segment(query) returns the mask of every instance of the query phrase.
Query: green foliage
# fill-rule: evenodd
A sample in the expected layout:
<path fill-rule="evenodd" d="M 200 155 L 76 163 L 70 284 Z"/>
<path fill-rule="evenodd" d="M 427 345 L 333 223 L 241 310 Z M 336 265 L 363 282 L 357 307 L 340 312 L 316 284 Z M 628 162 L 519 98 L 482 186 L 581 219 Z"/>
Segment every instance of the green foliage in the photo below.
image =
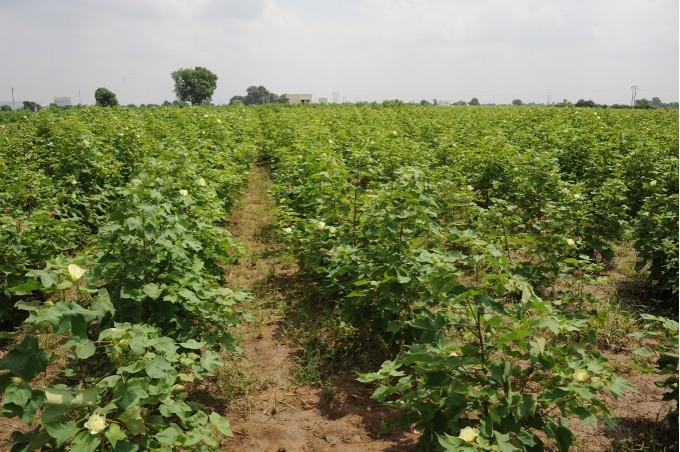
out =
<path fill-rule="evenodd" d="M 189 102 L 193 105 L 209 104 L 215 89 L 218 77 L 208 69 L 203 67 L 198 66 L 194 68 L 182 68 L 175 71 L 171 74 L 175 84 L 175 92 L 179 101 L 184 102 Z"/>
<path fill-rule="evenodd" d="M 678 356 L 679 326 L 677 321 L 658 316 L 643 314 L 642 318 L 645 323 L 644 329 L 630 335 L 637 340 L 650 339 L 651 347 L 642 347 L 634 352 L 639 356 L 645 357 L 654 356 L 649 348 L 656 353 L 656 365 L 657 369 L 664 379 L 656 383 L 658 387 L 667 389 L 662 399 L 675 402 L 675 407 L 668 412 L 667 417 L 672 430 L 678 425 L 678 415 L 680 403 L 679 399 L 678 366 Z"/>
<path fill-rule="evenodd" d="M 678 193 L 667 195 L 663 193 L 655 193 L 645 199 L 640 211 L 639 216 L 635 224 L 635 235 L 637 239 L 635 245 L 642 259 L 638 264 L 639 270 L 649 262 L 649 272 L 651 280 L 661 289 L 677 295 L 678 291 L 678 270 L 679 266 L 678 255 L 678 201 Z"/>
<path fill-rule="evenodd" d="M 288 102 L 288 100 L 285 95 L 279 95 L 271 92 L 263 86 L 249 86 L 246 91 L 246 96 L 233 96 L 230 101 L 230 105 L 241 104 L 247 105 L 278 104 L 284 104 Z"/>
<path fill-rule="evenodd" d="M 0 361 L 0 389 L 3 393 L 3 415 L 18 418 L 30 427 L 29 431 L 12 435 L 13 450 L 57 449 L 98 450 L 218 449 L 220 437 L 232 435 L 227 421 L 217 412 L 210 413 L 188 395 L 186 387 L 208 377 L 222 364 L 219 353 L 223 348 L 236 349 L 228 329 L 242 318 L 236 306 L 247 295 L 221 286 L 223 267 L 238 258 L 237 246 L 219 224 L 233 204 L 255 156 L 249 121 L 230 122 L 230 112 L 211 110 L 138 111 L 93 108 L 72 112 L 42 112 L 10 134 L 1 135 L 0 161 L 9 176 L 0 182 L 0 244 L 4 251 L 0 259 L 5 337 L 23 337 Z M 10 149 L 16 152 L 18 158 L 8 159 Z"/>
<path fill-rule="evenodd" d="M 116 97 L 115 93 L 108 89 L 103 87 L 101 87 L 96 89 L 95 93 L 95 97 L 96 105 L 101 106 L 114 106 L 118 105 L 118 101 Z"/>
<path fill-rule="evenodd" d="M 373 398 L 402 412 L 402 425 L 418 424 L 424 448 L 454 450 L 538 450 L 552 446 L 565 451 L 575 442 L 569 423 L 610 421 L 603 395 L 617 397 L 634 388 L 616 373 L 597 347 L 597 337 L 590 324 L 601 319 L 583 308 L 585 281 L 595 280 L 612 259 L 614 246 L 630 235 L 642 239 L 641 219 L 660 193 L 677 196 L 677 136 L 675 112 L 511 108 L 479 109 L 426 109 L 404 105 L 392 108 L 337 108 L 312 112 L 262 110 L 267 158 L 273 163 L 281 236 L 296 254 L 303 270 L 318 277 L 324 296 L 366 343 L 389 344 L 388 359 L 379 371 L 362 374 L 361 381 L 378 385 Z M 653 219 L 646 227 L 656 235 L 649 247 L 677 240 L 677 209 L 666 199 L 655 208 L 664 221 Z M 669 262 L 661 279 L 673 279 L 669 269 L 678 264 Z M 676 256 L 677 246 L 665 245 L 666 256 Z"/>

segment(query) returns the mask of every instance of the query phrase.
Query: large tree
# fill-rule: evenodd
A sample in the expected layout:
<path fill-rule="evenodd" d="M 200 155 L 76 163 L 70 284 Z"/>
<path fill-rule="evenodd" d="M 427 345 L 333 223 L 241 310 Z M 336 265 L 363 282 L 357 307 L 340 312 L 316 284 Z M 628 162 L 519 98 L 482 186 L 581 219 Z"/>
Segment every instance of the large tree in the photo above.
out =
<path fill-rule="evenodd" d="M 206 68 L 198 66 L 192 69 L 190 68 L 182 68 L 174 71 L 171 75 L 175 83 L 175 92 L 179 100 L 183 102 L 189 102 L 193 105 L 210 103 L 213 94 L 216 88 L 216 83 L 218 79 L 217 75 Z"/>
<path fill-rule="evenodd" d="M 100 106 L 112 106 L 119 105 L 115 94 L 109 89 L 102 87 L 96 89 L 95 96 L 96 104 Z"/>

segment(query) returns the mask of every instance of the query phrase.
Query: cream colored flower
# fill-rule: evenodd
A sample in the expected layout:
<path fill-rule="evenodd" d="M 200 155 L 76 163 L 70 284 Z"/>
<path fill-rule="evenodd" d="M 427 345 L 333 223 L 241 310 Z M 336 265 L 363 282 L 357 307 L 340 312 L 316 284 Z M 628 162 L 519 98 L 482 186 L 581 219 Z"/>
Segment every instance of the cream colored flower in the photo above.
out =
<path fill-rule="evenodd" d="M 569 238 L 566 241 L 566 243 L 570 246 L 574 246 L 576 242 L 573 239 Z"/>
<path fill-rule="evenodd" d="M 322 230 L 326 227 L 326 223 L 323 221 L 318 221 L 317 224 L 317 228 L 321 230 Z"/>
<path fill-rule="evenodd" d="M 471 427 L 465 427 L 460 431 L 459 438 L 464 441 L 468 443 L 470 443 L 474 442 L 477 437 L 479 433 L 479 430 L 475 428 Z"/>
<path fill-rule="evenodd" d="M 187 195 L 189 194 L 188 191 L 185 189 L 181 189 L 180 191 L 179 189 L 179 194 L 183 197 L 189 196 Z"/>
<path fill-rule="evenodd" d="M 576 193 L 573 195 L 574 199 L 578 199 L 577 200 L 581 198 L 581 195 L 577 193 Z"/>
<path fill-rule="evenodd" d="M 573 379 L 578 382 L 583 382 L 587 380 L 589 376 L 588 372 L 586 370 L 582 369 L 577 369 L 573 374 Z"/>
<path fill-rule="evenodd" d="M 106 429 L 106 417 L 98 414 L 92 414 L 84 425 L 84 427 L 88 429 L 93 436 L 100 433 Z"/>
<path fill-rule="evenodd" d="M 203 177 L 200 177 L 198 181 L 198 185 L 201 187 L 205 187 L 208 185 Z"/>
<path fill-rule="evenodd" d="M 76 264 L 69 264 L 67 268 L 68 270 L 69 275 L 72 282 L 77 282 L 83 275 L 87 271 Z"/>
<path fill-rule="evenodd" d="M 291 227 L 287 227 L 283 229 L 284 233 L 288 234 L 292 233 L 292 229 Z"/>
<path fill-rule="evenodd" d="M 650 180 L 650 186 L 655 186 L 657 185 L 657 181 L 656 180 L 652 180 L 651 182 Z"/>

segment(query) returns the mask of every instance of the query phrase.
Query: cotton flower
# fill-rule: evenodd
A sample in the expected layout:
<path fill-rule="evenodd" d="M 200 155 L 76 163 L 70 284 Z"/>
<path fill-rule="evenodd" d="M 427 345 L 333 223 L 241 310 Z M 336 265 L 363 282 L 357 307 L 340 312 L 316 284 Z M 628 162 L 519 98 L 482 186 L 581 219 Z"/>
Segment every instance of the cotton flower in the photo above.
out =
<path fill-rule="evenodd" d="M 474 442 L 477 437 L 479 433 L 478 429 L 471 427 L 465 427 L 460 431 L 459 438 L 464 441 L 468 443 L 470 443 Z"/>
<path fill-rule="evenodd" d="M 179 194 L 183 197 L 189 196 L 187 195 L 189 194 L 188 191 L 185 189 L 181 189 L 180 191 L 179 189 Z"/>
<path fill-rule="evenodd" d="M 292 233 L 292 229 L 291 227 L 287 227 L 283 229 L 284 233 L 288 234 Z"/>
<path fill-rule="evenodd" d="M 325 222 L 323 221 L 318 221 L 317 223 L 317 227 L 319 230 L 323 230 L 326 226 Z"/>
<path fill-rule="evenodd" d="M 84 427 L 90 430 L 90 434 L 95 435 L 100 433 L 106 429 L 106 417 L 98 414 L 92 414 L 84 425 Z"/>
<path fill-rule="evenodd" d="M 583 382 L 587 380 L 589 375 L 587 371 L 583 369 L 577 369 L 573 374 L 573 379 L 578 382 Z"/>
<path fill-rule="evenodd" d="M 77 282 L 83 275 L 87 271 L 76 264 L 69 264 L 67 268 L 70 278 L 72 282 Z"/>
<path fill-rule="evenodd" d="M 573 195 L 574 199 L 578 199 L 577 200 L 581 198 L 581 195 L 577 193 Z"/>
<path fill-rule="evenodd" d="M 205 187 L 208 185 L 203 177 L 200 177 L 198 181 L 198 185 L 201 187 Z"/>
<path fill-rule="evenodd" d="M 575 241 L 573 239 L 569 238 L 566 241 L 566 242 L 569 246 L 573 246 L 575 245 Z"/>
<path fill-rule="evenodd" d="M 656 180 L 652 180 L 651 182 L 650 180 L 650 186 L 655 186 L 657 185 L 657 181 Z"/>

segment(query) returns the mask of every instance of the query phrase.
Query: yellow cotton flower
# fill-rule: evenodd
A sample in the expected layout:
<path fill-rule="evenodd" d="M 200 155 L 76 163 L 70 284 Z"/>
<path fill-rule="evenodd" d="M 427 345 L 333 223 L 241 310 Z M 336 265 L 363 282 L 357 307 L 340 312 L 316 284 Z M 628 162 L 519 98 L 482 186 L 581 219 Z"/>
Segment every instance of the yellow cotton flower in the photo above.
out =
<path fill-rule="evenodd" d="M 69 275 L 72 282 L 77 282 L 83 275 L 87 271 L 76 264 L 69 264 L 67 268 L 68 270 Z"/>
<path fill-rule="evenodd" d="M 573 379 L 578 382 L 583 382 L 587 380 L 589 376 L 588 372 L 586 370 L 582 369 L 577 369 L 573 374 Z"/>
<path fill-rule="evenodd" d="M 208 185 L 203 177 L 200 177 L 198 181 L 198 185 L 201 187 L 205 187 Z"/>
<path fill-rule="evenodd" d="M 462 440 L 468 443 L 470 443 L 474 442 L 477 437 L 479 433 L 479 430 L 475 428 L 471 427 L 466 427 L 461 430 L 459 435 L 458 437 Z"/>
<path fill-rule="evenodd" d="M 106 429 L 106 417 L 98 414 L 92 414 L 84 425 L 84 427 L 88 429 L 93 436 L 100 433 Z"/>
<path fill-rule="evenodd" d="M 189 194 L 188 190 L 184 189 L 180 189 L 182 190 L 179 190 L 179 194 L 183 197 L 189 196 L 187 195 Z"/>

